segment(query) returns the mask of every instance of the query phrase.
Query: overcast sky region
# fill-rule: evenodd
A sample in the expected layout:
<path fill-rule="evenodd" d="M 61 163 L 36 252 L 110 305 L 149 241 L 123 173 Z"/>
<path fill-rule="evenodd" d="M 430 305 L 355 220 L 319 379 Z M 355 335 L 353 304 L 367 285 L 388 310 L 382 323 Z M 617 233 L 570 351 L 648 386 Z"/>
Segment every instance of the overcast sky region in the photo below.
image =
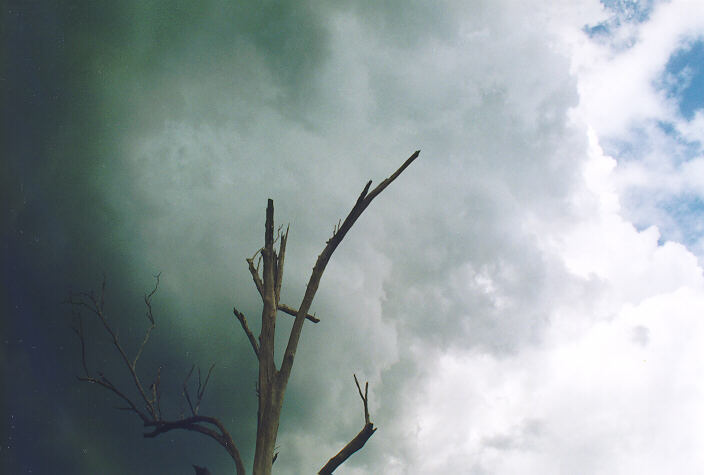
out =
<path fill-rule="evenodd" d="M 364 417 L 352 374 L 369 381 L 370 414 L 379 431 L 336 474 L 702 474 L 704 469 L 704 10 L 699 0 L 392 1 L 388 2 L 127 1 L 9 2 L 3 6 L 0 87 L 2 91 L 2 316 L 0 320 L 3 424 L 0 471 L 10 474 L 192 474 L 192 464 L 208 466 L 213 474 L 235 473 L 232 461 L 222 447 L 197 434 L 175 431 L 146 440 L 138 417 L 113 409 L 120 402 L 105 390 L 75 380 L 81 369 L 80 345 L 70 326 L 76 315 L 63 302 L 70 292 L 98 290 L 105 275 L 107 314 L 129 353 L 135 352 L 147 326 L 142 298 L 160 272 L 160 287 L 152 302 L 157 326 L 137 368 L 148 382 L 162 365 L 162 408 L 174 419 L 186 408 L 180 387 L 192 364 L 215 367 L 200 412 L 223 420 L 251 468 L 256 428 L 256 361 L 231 307 L 244 311 L 257 334 L 261 303 L 244 261 L 262 246 L 266 198 L 274 199 L 277 223 L 290 226 L 282 302 L 298 306 L 316 257 L 369 178 L 378 184 L 418 148 L 421 156 L 368 209 L 333 256 L 312 307 L 321 323 L 306 323 L 284 403 L 275 474 L 313 474 L 362 428 Z M 130 390 L 130 378 L 98 322 L 85 317 L 88 364 Z M 278 321 L 282 346 L 292 319 L 282 314 Z"/>

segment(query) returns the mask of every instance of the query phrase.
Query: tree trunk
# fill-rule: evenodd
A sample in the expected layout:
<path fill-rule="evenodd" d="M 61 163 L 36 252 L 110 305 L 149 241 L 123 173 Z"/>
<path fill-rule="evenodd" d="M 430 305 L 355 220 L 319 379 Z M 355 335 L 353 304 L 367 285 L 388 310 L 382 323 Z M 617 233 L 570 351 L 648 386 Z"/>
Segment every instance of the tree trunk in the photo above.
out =
<path fill-rule="evenodd" d="M 277 301 L 275 276 L 277 264 L 277 257 L 274 250 L 274 209 L 273 202 L 270 198 L 267 204 L 265 228 L 265 245 L 261 252 L 263 260 L 262 324 L 260 336 L 258 392 L 258 423 L 253 474 L 258 475 L 266 475 L 271 474 L 275 446 L 283 397 L 278 389 L 277 378 L 277 372 L 274 360 L 274 343 Z"/>
<path fill-rule="evenodd" d="M 259 406 L 259 420 L 257 430 L 257 434 L 253 472 L 256 475 L 270 475 L 272 472 L 272 468 L 274 457 L 274 453 L 283 399 L 283 393 L 277 390 L 276 384 L 270 386 L 271 390 L 264 392 L 260 389 Z"/>

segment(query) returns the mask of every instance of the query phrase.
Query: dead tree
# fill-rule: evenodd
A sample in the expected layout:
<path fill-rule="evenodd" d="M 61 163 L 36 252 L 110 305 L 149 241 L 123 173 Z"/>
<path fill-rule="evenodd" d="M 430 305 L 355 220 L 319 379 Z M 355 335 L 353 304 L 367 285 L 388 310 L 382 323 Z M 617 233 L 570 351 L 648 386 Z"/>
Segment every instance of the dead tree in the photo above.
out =
<path fill-rule="evenodd" d="M 332 255 L 356 221 L 373 200 L 419 156 L 420 151 L 416 151 L 391 175 L 370 191 L 371 181 L 367 183 L 345 220 L 335 226 L 332 237 L 327 241 L 314 266 L 301 303 L 296 309 L 280 302 L 288 231 L 275 233 L 273 201 L 269 198 L 266 209 L 264 246 L 246 261 L 253 280 L 263 302 L 260 336 L 255 338 L 243 313 L 233 307 L 233 312 L 245 333 L 259 364 L 257 387 L 258 406 L 256 442 L 253 469 L 254 475 L 268 475 L 277 456 L 274 452 L 284 397 L 305 320 L 316 323 L 321 321 L 309 312 L 324 271 Z M 212 365 L 203 381 L 199 368 L 197 390 L 192 398 L 189 389 L 189 382 L 195 367 L 192 368 L 182 386 L 182 392 L 190 410 L 190 415 L 170 420 L 163 417 L 161 412 L 160 369 L 151 385 L 145 389 L 135 367 L 155 325 L 151 301 L 158 288 L 160 276 L 156 276 L 156 286 L 144 297 L 149 325 L 142 342 L 133 358 L 128 357 L 116 333 L 107 320 L 104 307 L 105 280 L 99 296 L 90 292 L 70 295 L 69 302 L 75 310 L 86 309 L 100 321 L 128 370 L 138 395 L 136 399 L 117 387 L 102 372 L 95 376 L 89 372 L 86 355 L 86 339 L 79 313 L 74 330 L 80 339 L 83 374 L 78 380 L 99 385 L 112 392 L 126 404 L 121 409 L 135 413 L 149 430 L 143 437 L 151 438 L 176 429 L 198 432 L 211 438 L 220 444 L 232 458 L 238 475 L 243 475 L 245 471 L 240 453 L 231 436 L 219 419 L 199 414 L 200 405 L 212 371 Z M 354 380 L 363 403 L 365 423 L 361 431 L 320 470 L 319 474 L 329 474 L 365 445 L 376 429 L 370 419 L 368 408 L 368 382 L 363 393 L 355 374 Z M 278 368 L 274 356 L 276 320 L 278 311 L 295 317 L 282 360 Z M 196 472 L 208 469 L 194 466 Z M 259 270 L 259 262 L 263 262 L 261 276 Z M 278 252 L 274 247 L 278 240 Z"/>

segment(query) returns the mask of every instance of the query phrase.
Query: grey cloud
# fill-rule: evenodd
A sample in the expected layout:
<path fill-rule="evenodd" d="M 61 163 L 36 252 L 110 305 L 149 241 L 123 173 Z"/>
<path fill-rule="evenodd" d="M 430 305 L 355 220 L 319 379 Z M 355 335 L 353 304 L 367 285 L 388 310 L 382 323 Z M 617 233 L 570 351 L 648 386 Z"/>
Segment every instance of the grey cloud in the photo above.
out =
<path fill-rule="evenodd" d="M 530 449 L 535 443 L 535 439 L 539 439 L 541 435 L 544 431 L 542 421 L 535 419 L 531 419 L 523 421 L 515 427 L 515 431 L 507 434 L 499 434 L 485 438 L 483 444 L 487 447 L 502 450 Z"/>
<path fill-rule="evenodd" d="M 650 331 L 648 327 L 641 325 L 639 325 L 632 328 L 632 340 L 636 343 L 642 346 L 647 346 L 650 340 Z"/>

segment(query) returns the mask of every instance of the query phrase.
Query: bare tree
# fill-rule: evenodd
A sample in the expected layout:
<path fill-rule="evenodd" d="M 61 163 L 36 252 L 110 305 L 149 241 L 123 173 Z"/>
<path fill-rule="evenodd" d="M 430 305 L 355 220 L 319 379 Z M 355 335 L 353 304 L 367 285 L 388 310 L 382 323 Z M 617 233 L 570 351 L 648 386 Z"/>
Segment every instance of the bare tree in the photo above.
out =
<path fill-rule="evenodd" d="M 370 191 L 371 181 L 367 183 L 345 220 L 335 226 L 333 234 L 318 257 L 309 280 L 301 303 L 297 309 L 280 302 L 288 230 L 275 232 L 273 201 L 269 198 L 266 209 L 264 246 L 246 261 L 254 283 L 262 299 L 261 331 L 259 337 L 255 338 L 243 313 L 233 307 L 233 312 L 246 335 L 259 364 L 257 387 L 258 406 L 256 442 L 253 469 L 255 475 L 270 474 L 277 455 L 274 451 L 284 397 L 305 320 L 316 323 L 321 321 L 309 312 L 324 271 L 332 255 L 356 221 L 373 200 L 419 156 L 420 151 L 416 151 L 391 175 Z M 161 367 L 150 385 L 146 389 L 137 373 L 137 363 L 156 325 L 152 309 L 152 299 L 158 288 L 160 278 L 157 274 L 155 288 L 144 296 L 146 315 L 149 324 L 142 342 L 133 358 L 128 357 L 116 333 L 107 320 L 104 307 L 105 279 L 99 295 L 88 293 L 71 294 L 68 301 L 78 313 L 74 329 L 80 340 L 83 375 L 78 380 L 99 385 L 112 392 L 126 404 L 120 409 L 135 413 L 149 429 L 143 437 L 152 438 L 172 430 L 181 429 L 200 433 L 218 442 L 233 458 L 237 475 L 243 475 L 245 470 L 240 453 L 230 434 L 219 419 L 198 413 L 213 367 L 212 365 L 203 379 L 199 368 L 197 386 L 194 396 L 189 392 L 189 382 L 196 366 L 191 368 L 182 386 L 182 392 L 191 414 L 170 420 L 163 417 L 161 409 Z M 86 339 L 80 314 L 81 308 L 96 316 L 111 338 L 113 345 L 128 369 L 138 397 L 131 397 L 101 372 L 94 376 L 88 369 L 86 353 Z M 363 447 L 376 430 L 370 419 L 368 407 L 368 382 L 363 392 L 355 374 L 354 380 L 363 403 L 365 423 L 361 431 L 337 454 L 328 461 L 318 473 L 330 474 L 354 453 Z M 295 317 L 281 363 L 278 367 L 273 356 L 277 311 Z M 193 466 L 197 473 L 208 473 L 205 467 Z M 259 269 L 261 261 L 263 265 L 261 276 Z M 278 252 L 274 247 L 278 240 Z"/>

